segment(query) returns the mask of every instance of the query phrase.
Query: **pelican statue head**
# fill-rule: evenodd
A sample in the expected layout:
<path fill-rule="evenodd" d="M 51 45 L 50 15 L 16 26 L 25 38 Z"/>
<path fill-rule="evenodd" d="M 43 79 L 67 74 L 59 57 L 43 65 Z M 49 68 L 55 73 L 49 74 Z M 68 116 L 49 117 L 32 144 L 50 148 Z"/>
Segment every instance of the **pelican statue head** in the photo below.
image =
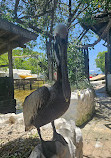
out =
<path fill-rule="evenodd" d="M 55 57 L 57 65 L 59 68 L 61 72 L 62 86 L 63 94 L 66 101 L 67 103 L 70 99 L 70 85 L 68 79 L 67 63 L 67 51 L 68 35 L 68 31 L 67 26 L 63 24 L 60 24 L 56 26 L 54 33 L 54 41 Z"/>
<path fill-rule="evenodd" d="M 61 57 L 62 53 L 63 54 L 65 55 L 67 52 L 67 45 L 68 35 L 68 31 L 67 26 L 63 24 L 58 24 L 60 25 L 57 25 L 54 31 L 54 42 L 55 56 L 56 62 L 58 66 L 60 66 L 62 58 Z"/>

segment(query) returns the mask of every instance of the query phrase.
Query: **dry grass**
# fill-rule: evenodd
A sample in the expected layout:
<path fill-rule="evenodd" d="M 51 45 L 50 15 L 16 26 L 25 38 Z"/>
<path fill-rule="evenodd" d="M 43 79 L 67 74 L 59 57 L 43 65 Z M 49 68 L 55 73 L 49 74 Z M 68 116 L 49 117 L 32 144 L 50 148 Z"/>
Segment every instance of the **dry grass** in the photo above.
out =
<path fill-rule="evenodd" d="M 20 89 L 15 89 L 14 92 L 14 96 L 16 100 L 18 100 L 23 103 L 24 100 L 26 96 L 27 96 L 34 91 L 40 87 L 43 86 L 44 82 L 42 81 L 37 81 L 33 83 L 32 86 L 33 90 L 29 90 L 29 85 L 26 85 L 26 90 Z"/>
<path fill-rule="evenodd" d="M 35 90 L 35 89 L 31 90 L 16 90 L 14 91 L 14 95 L 15 99 L 20 100 L 18 101 L 23 102 L 26 96 L 27 96 Z"/>

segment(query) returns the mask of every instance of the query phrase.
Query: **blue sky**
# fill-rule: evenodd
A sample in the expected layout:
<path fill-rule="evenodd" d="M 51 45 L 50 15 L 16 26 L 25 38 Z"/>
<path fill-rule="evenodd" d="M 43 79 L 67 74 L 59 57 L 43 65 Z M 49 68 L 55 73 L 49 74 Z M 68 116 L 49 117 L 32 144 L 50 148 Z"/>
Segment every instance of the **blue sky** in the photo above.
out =
<path fill-rule="evenodd" d="M 101 40 L 101 41 L 93 47 L 95 48 L 90 50 L 89 48 L 89 72 L 92 73 L 100 73 L 98 74 L 102 73 L 100 69 L 96 67 L 96 65 L 95 60 L 99 52 L 107 51 L 107 47 L 103 46 L 104 42 L 104 40 Z M 40 36 L 38 36 L 37 41 L 38 45 L 35 50 L 36 51 L 43 53 L 44 53 L 46 52 L 40 49 L 39 48 L 40 45 L 42 47 L 43 44 L 40 42 L 44 42 L 40 40 Z M 91 44 L 95 42 L 93 41 L 95 41 L 99 38 L 98 37 L 94 32 L 93 36 L 89 36 L 91 35 L 89 33 L 88 35 L 90 42 L 87 43 Z M 82 29 L 80 25 L 77 25 L 79 26 L 75 28 L 74 34 L 77 34 L 74 38 L 82 31 Z"/>
<path fill-rule="evenodd" d="M 104 41 L 102 39 L 98 44 L 94 46 L 94 49 L 89 50 L 89 69 L 90 73 L 100 73 L 98 74 L 102 73 L 99 68 L 96 67 L 96 65 L 95 60 L 99 52 L 106 51 L 107 51 L 107 47 L 103 46 Z M 98 39 L 94 36 L 91 41 L 90 43 L 92 43 L 96 40 Z M 41 50 L 38 48 L 36 48 L 35 51 L 42 52 L 46 53 L 44 52 L 46 51 Z M 40 44 L 40 39 L 38 36 L 37 40 L 37 44 L 38 42 L 41 46 L 43 44 Z"/>
<path fill-rule="evenodd" d="M 94 46 L 94 49 L 89 50 L 89 68 L 90 72 L 94 73 L 92 72 L 96 73 L 101 73 L 100 69 L 95 67 L 97 66 L 96 65 L 95 60 L 97 56 L 98 53 L 103 51 L 107 51 L 107 47 L 103 46 L 104 41 L 102 39 L 98 44 Z M 95 40 L 96 40 L 96 39 L 95 38 Z M 92 71 L 92 70 L 93 70 L 94 71 Z"/>

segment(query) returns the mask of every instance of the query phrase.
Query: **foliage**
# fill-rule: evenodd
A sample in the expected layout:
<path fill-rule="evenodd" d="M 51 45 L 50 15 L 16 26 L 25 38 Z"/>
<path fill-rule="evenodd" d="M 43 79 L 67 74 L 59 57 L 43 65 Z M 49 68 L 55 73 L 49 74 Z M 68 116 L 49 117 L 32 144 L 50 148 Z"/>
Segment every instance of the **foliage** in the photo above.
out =
<path fill-rule="evenodd" d="M 43 37 L 48 38 L 53 34 L 53 30 L 56 24 L 59 23 L 64 23 L 68 26 L 70 34 L 73 38 L 73 32 L 75 28 L 76 24 L 80 23 L 84 21 L 88 21 L 88 23 L 92 22 L 92 16 L 103 11 L 104 10 L 110 10 L 111 8 L 111 4 L 110 0 L 70 0 L 66 1 L 60 0 L 14 0 L 4 0 L 2 1 L 0 0 L 1 13 L 2 17 L 6 17 L 9 21 L 16 22 L 16 24 L 20 25 L 23 27 L 33 31 L 37 33 L 37 34 L 41 34 Z"/>
<path fill-rule="evenodd" d="M 100 68 L 103 73 L 105 73 L 105 55 L 106 51 L 102 51 L 104 52 L 99 52 L 96 59 L 95 60 L 97 68 Z"/>
<path fill-rule="evenodd" d="M 68 48 L 68 63 L 69 77 L 71 84 L 78 84 L 78 82 L 79 82 L 85 78 L 84 65 L 84 57 L 81 51 L 77 49 L 74 45 L 70 44 Z"/>
<path fill-rule="evenodd" d="M 26 50 L 22 49 L 17 49 L 13 50 L 13 68 L 18 69 L 22 69 L 31 70 L 31 73 L 39 74 L 40 73 L 44 74 L 47 73 L 46 67 L 47 69 L 47 64 L 46 55 L 42 53 L 39 53 L 35 51 L 30 50 L 29 52 L 25 49 Z M 7 53 L 0 56 L 0 65 L 1 65 L 4 64 L 2 65 L 8 64 L 8 55 Z"/>
<path fill-rule="evenodd" d="M 7 65 L 8 63 L 8 55 L 6 54 L 2 54 L 4 55 L 0 55 L 0 65 Z"/>
<path fill-rule="evenodd" d="M 78 90 L 76 89 L 80 90 L 87 89 L 88 88 L 93 89 L 93 87 L 88 80 L 89 79 L 84 79 L 80 81 L 76 84 L 73 84 L 72 82 L 71 87 L 71 91 Z"/>
<path fill-rule="evenodd" d="M 89 34 L 85 35 L 84 36 L 84 31 L 80 24 L 84 22 L 91 23 L 91 24 L 95 22 L 96 21 L 92 20 L 95 15 L 104 11 L 107 11 L 111 9 L 111 1 L 109 0 L 66 0 L 68 1 L 60 0 L 8 0 L 0 0 L 0 5 L 1 9 L 0 12 L 1 16 L 16 24 L 21 26 L 31 31 L 36 33 L 41 36 L 46 45 L 46 40 L 51 46 L 53 31 L 55 27 L 58 23 L 64 23 L 67 25 L 69 32 L 69 41 L 70 43 L 74 42 L 76 46 L 83 38 L 85 38 L 85 41 L 83 41 L 86 45 L 89 41 Z M 36 68 L 37 62 L 33 56 L 32 58 L 20 59 L 15 59 L 16 64 L 18 68 L 21 66 L 25 69 L 29 69 L 30 66 L 32 71 L 32 73 L 36 72 Z M 80 70 L 82 71 L 81 66 L 82 64 L 79 65 L 80 62 L 78 58 L 81 60 L 80 52 L 76 50 L 73 51 L 71 50 L 72 53 L 77 52 L 78 56 L 77 59 L 78 61 L 74 63 L 75 68 L 74 69 L 72 65 L 71 67 L 71 62 L 73 63 L 71 60 L 69 63 L 69 74 L 71 82 L 76 79 L 81 79 L 81 75 L 79 75 L 75 77 L 73 77 L 72 73 L 78 70 L 78 66 L 80 66 Z M 48 47 L 47 54 L 49 54 L 49 56 L 47 55 L 49 62 L 52 47 Z M 24 49 L 25 53 L 30 52 L 30 49 Z M 68 56 L 73 59 L 75 55 L 71 54 Z M 39 70 L 39 71 L 43 71 L 40 68 L 39 66 Z M 44 58 L 43 62 L 47 61 Z M 76 27 L 76 31 L 75 33 L 75 29 Z M 72 66 L 72 71 L 71 69 Z"/>
<path fill-rule="evenodd" d="M 8 54 L 6 53 L 7 54 L 0 55 L 0 65 L 8 65 Z M 5 67 L 3 68 L 2 69 L 2 70 L 6 70 L 8 68 Z"/>

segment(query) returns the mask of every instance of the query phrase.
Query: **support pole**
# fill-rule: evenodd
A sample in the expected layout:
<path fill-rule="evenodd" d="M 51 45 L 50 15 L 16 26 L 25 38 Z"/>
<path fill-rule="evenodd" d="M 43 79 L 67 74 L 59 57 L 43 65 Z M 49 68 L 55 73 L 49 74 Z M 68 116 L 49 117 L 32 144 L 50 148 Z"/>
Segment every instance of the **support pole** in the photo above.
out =
<path fill-rule="evenodd" d="M 111 28 L 110 28 L 107 34 L 107 44 L 108 48 L 107 61 L 107 67 L 108 71 L 107 69 L 107 73 L 106 76 L 107 74 L 106 79 L 106 90 L 109 91 L 107 92 L 111 94 Z"/>
<path fill-rule="evenodd" d="M 10 46 L 8 50 L 8 54 L 9 66 L 9 77 L 11 78 L 12 84 L 12 99 L 14 99 L 14 87 L 13 74 L 13 68 L 12 55 L 12 48 Z"/>
<path fill-rule="evenodd" d="M 85 75 L 88 80 L 89 80 L 89 56 L 88 49 L 83 49 L 84 58 L 85 70 Z"/>
<path fill-rule="evenodd" d="M 89 54 L 88 47 L 86 51 L 87 51 L 87 77 L 89 81 Z"/>
<path fill-rule="evenodd" d="M 108 91 L 107 81 L 108 69 L 108 53 L 105 53 L 105 74 L 106 86 L 106 91 Z"/>
<path fill-rule="evenodd" d="M 13 49 L 9 48 L 8 53 L 9 66 L 9 78 L 10 76 L 13 80 L 13 69 L 12 56 L 12 50 Z"/>
<path fill-rule="evenodd" d="M 52 54 L 52 47 L 51 42 L 46 41 L 46 48 L 48 60 L 48 77 L 51 82 L 53 79 L 53 67 Z"/>
<path fill-rule="evenodd" d="M 107 37 L 108 51 L 108 73 L 111 74 L 111 29 L 110 27 L 108 34 L 107 33 Z"/>

